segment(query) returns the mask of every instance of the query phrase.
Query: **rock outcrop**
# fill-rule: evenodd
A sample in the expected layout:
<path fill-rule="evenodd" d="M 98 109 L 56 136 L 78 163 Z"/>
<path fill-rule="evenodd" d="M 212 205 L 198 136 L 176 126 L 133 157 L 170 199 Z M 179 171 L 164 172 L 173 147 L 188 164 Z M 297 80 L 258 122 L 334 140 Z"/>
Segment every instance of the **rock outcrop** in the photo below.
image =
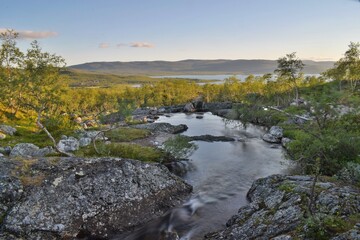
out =
<path fill-rule="evenodd" d="M 134 227 L 143 224 L 153 218 L 161 215 L 170 208 L 180 203 L 191 191 L 191 187 L 179 178 L 169 172 L 164 166 L 157 164 L 143 163 L 139 161 L 116 158 L 93 158 L 89 159 L 73 158 L 49 158 L 45 159 L 12 161 L 6 159 L 1 161 L 0 194 L 0 204 L 3 232 L 0 238 L 7 239 L 12 235 L 20 239 L 70 239 L 94 236 L 107 237 L 113 234 L 130 230 Z M 27 177 L 39 177 L 38 181 L 29 181 Z M 31 173 L 28 167 L 31 163 Z"/>
<path fill-rule="evenodd" d="M 332 182 L 320 181 L 317 182 L 314 189 L 314 195 L 312 195 L 313 178 L 308 176 L 290 176 L 274 175 L 269 177 L 260 179 L 254 182 L 248 193 L 248 197 L 250 204 L 239 209 L 238 213 L 231 218 L 226 224 L 227 228 L 221 231 L 209 234 L 204 238 L 216 240 L 227 239 L 231 240 L 240 239 L 329 239 L 335 240 L 346 239 L 360 239 L 360 190 L 353 186 L 338 185 Z M 313 204 L 311 204 L 311 199 L 314 199 Z"/>

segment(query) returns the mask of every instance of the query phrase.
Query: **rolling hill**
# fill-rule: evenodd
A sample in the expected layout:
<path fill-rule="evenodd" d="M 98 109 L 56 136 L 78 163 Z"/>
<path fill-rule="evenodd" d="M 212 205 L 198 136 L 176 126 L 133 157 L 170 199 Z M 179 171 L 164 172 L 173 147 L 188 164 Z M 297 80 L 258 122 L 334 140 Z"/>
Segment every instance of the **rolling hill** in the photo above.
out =
<path fill-rule="evenodd" d="M 276 60 L 185 60 L 181 61 L 145 61 L 123 62 L 93 62 L 70 66 L 69 68 L 72 69 L 87 71 L 120 75 L 171 75 L 194 74 L 258 74 L 271 73 L 276 69 L 277 65 Z M 322 61 L 318 62 L 309 60 L 304 60 L 305 66 L 304 73 L 309 74 L 318 74 L 333 66 L 334 62 L 330 61 Z"/>

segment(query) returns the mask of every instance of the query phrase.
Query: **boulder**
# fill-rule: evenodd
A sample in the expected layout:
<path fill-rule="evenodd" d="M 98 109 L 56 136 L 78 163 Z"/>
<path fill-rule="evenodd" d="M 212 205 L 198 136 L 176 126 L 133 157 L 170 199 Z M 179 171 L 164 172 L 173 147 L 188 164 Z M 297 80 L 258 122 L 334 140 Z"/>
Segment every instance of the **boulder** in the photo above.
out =
<path fill-rule="evenodd" d="M 281 143 L 281 139 L 279 139 L 275 137 L 269 133 L 267 133 L 263 135 L 262 139 L 267 142 L 270 143 Z"/>
<path fill-rule="evenodd" d="M 317 239 L 314 234 L 322 234 L 323 239 L 359 239 L 359 230 L 356 225 L 358 220 L 354 220 L 353 215 L 358 216 L 360 209 L 360 190 L 355 187 L 329 182 L 318 181 L 315 185 L 314 207 L 313 208 L 314 216 L 309 215 L 309 203 L 313 196 L 311 196 L 311 190 L 313 183 L 313 178 L 308 176 L 292 176 L 274 175 L 269 177 L 256 180 L 248 192 L 247 197 L 250 202 L 247 206 L 240 208 L 237 214 L 231 217 L 226 225 L 226 229 L 216 232 L 208 234 L 206 238 L 215 240 L 222 239 L 275 239 L 280 240 L 284 239 Z M 317 218 L 319 222 L 315 222 Z M 297 236 L 293 238 L 291 236 Z"/>
<path fill-rule="evenodd" d="M 184 107 L 184 112 L 195 112 L 196 110 L 193 104 L 194 103 L 187 103 Z"/>
<path fill-rule="evenodd" d="M 292 140 L 289 138 L 284 137 L 281 139 L 281 143 L 282 147 L 287 148 L 287 146 Z"/>
<path fill-rule="evenodd" d="M 161 164 L 144 163 L 139 161 L 116 158 L 92 158 L 88 159 L 74 158 L 56 158 L 54 159 L 40 159 L 31 165 L 32 169 L 42 175 L 44 180 L 39 184 L 26 189 L 22 192 L 21 197 L 15 196 L 11 206 L 7 211 L 2 225 L 4 232 L 20 236 L 24 239 L 71 239 L 80 238 L 103 239 L 111 237 L 111 234 L 126 232 L 154 218 L 161 216 L 169 209 L 181 203 L 193 189 L 181 179 L 172 174 Z M 12 185 L 14 183 L 6 180 L 6 174 L 0 178 L 0 187 L 3 181 Z M 9 169 L 8 176 L 13 171 Z"/>
<path fill-rule="evenodd" d="M 15 128 L 7 125 L 0 125 L 0 132 L 4 133 L 5 134 L 13 136 L 17 131 Z"/>
<path fill-rule="evenodd" d="M 0 147 L 0 153 L 4 154 L 5 155 L 9 155 L 12 149 L 10 146 L 5 146 L 7 147 Z"/>
<path fill-rule="evenodd" d="M 16 145 L 15 145 L 13 149 L 11 151 L 9 155 L 11 156 L 9 157 L 15 157 L 19 156 L 24 157 L 40 157 L 45 156 L 49 154 L 54 152 L 54 150 L 50 147 L 41 148 L 41 149 L 37 146 L 33 144 L 29 143 L 20 143 Z"/>
<path fill-rule="evenodd" d="M 90 138 L 83 138 L 85 137 L 79 139 L 79 145 L 80 147 L 84 147 L 90 145 L 92 141 L 92 139 Z"/>
<path fill-rule="evenodd" d="M 269 131 L 270 134 L 277 138 L 281 139 L 283 136 L 283 128 L 282 128 L 278 126 L 272 126 Z"/>
<path fill-rule="evenodd" d="M 162 132 L 174 134 L 180 133 L 185 131 L 189 128 L 184 124 L 176 125 L 172 125 L 168 123 L 148 123 L 144 124 L 140 124 L 131 126 L 131 127 L 141 129 L 146 129 L 155 132 Z"/>
<path fill-rule="evenodd" d="M 277 126 L 272 126 L 269 131 L 268 133 L 264 134 L 262 139 L 267 142 L 272 143 L 281 143 L 281 140 L 283 136 L 283 129 L 281 127 Z"/>
<path fill-rule="evenodd" d="M 63 138 L 58 142 L 57 146 L 61 151 L 66 152 L 70 152 L 75 151 L 79 149 L 80 145 L 79 141 L 76 138 L 72 137 L 66 137 L 64 138 Z"/>

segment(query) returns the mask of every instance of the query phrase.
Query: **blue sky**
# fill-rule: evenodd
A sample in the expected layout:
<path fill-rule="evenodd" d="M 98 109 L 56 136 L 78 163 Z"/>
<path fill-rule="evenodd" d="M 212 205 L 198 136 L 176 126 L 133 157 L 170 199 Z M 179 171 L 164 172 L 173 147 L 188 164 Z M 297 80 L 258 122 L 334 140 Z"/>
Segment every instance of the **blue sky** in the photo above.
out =
<path fill-rule="evenodd" d="M 99 61 L 126 61 L 204 59 L 276 59 L 290 52 L 296 52 L 301 59 L 326 60 L 338 60 L 345 51 L 350 41 L 360 42 L 360 2 L 356 0 L 56 0 L 0 0 L 0 31 L 11 27 L 20 33 L 19 46 L 25 49 L 34 38 L 38 39 L 44 50 L 63 56 L 69 65 L 86 62 Z"/>

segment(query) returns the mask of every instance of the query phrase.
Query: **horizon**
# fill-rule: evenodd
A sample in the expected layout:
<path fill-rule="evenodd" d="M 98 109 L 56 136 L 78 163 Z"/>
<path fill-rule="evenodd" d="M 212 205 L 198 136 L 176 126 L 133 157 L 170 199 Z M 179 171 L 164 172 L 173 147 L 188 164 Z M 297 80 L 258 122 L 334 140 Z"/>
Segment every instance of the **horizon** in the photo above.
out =
<path fill-rule="evenodd" d="M 127 1 L 106 0 L 108 1 L 86 0 L 50 2 L 46 0 L 29 1 L 17 0 L 3 0 L 0 18 L 0 33 L 11 28 L 19 33 L 18 46 L 22 49 L 28 48 L 31 41 L 37 39 L 44 50 L 64 57 L 68 66 L 94 62 L 181 61 L 189 59 L 200 60 L 240 60 L 274 60 L 295 51 L 300 59 L 319 62 L 336 61 L 342 57 L 350 42 L 360 42 L 360 34 L 358 30 L 360 26 L 360 5 L 358 0 L 319 0 L 315 1 L 261 0 L 252 1 L 240 0 L 229 0 L 220 2 L 215 0 L 176 0 L 172 1 L 158 0 L 147 1 L 143 0 Z"/>
<path fill-rule="evenodd" d="M 235 61 L 239 60 L 252 61 L 277 61 L 277 59 L 184 59 L 182 60 L 172 60 L 149 60 L 141 61 L 143 60 L 125 61 L 101 61 L 85 62 L 77 64 L 70 65 L 66 66 L 68 67 L 85 64 L 96 63 L 123 63 L 142 62 L 173 62 L 192 61 Z M 326 60 L 317 60 L 319 61 L 308 59 L 300 59 L 303 61 L 322 62 L 334 62 L 336 61 Z"/>

